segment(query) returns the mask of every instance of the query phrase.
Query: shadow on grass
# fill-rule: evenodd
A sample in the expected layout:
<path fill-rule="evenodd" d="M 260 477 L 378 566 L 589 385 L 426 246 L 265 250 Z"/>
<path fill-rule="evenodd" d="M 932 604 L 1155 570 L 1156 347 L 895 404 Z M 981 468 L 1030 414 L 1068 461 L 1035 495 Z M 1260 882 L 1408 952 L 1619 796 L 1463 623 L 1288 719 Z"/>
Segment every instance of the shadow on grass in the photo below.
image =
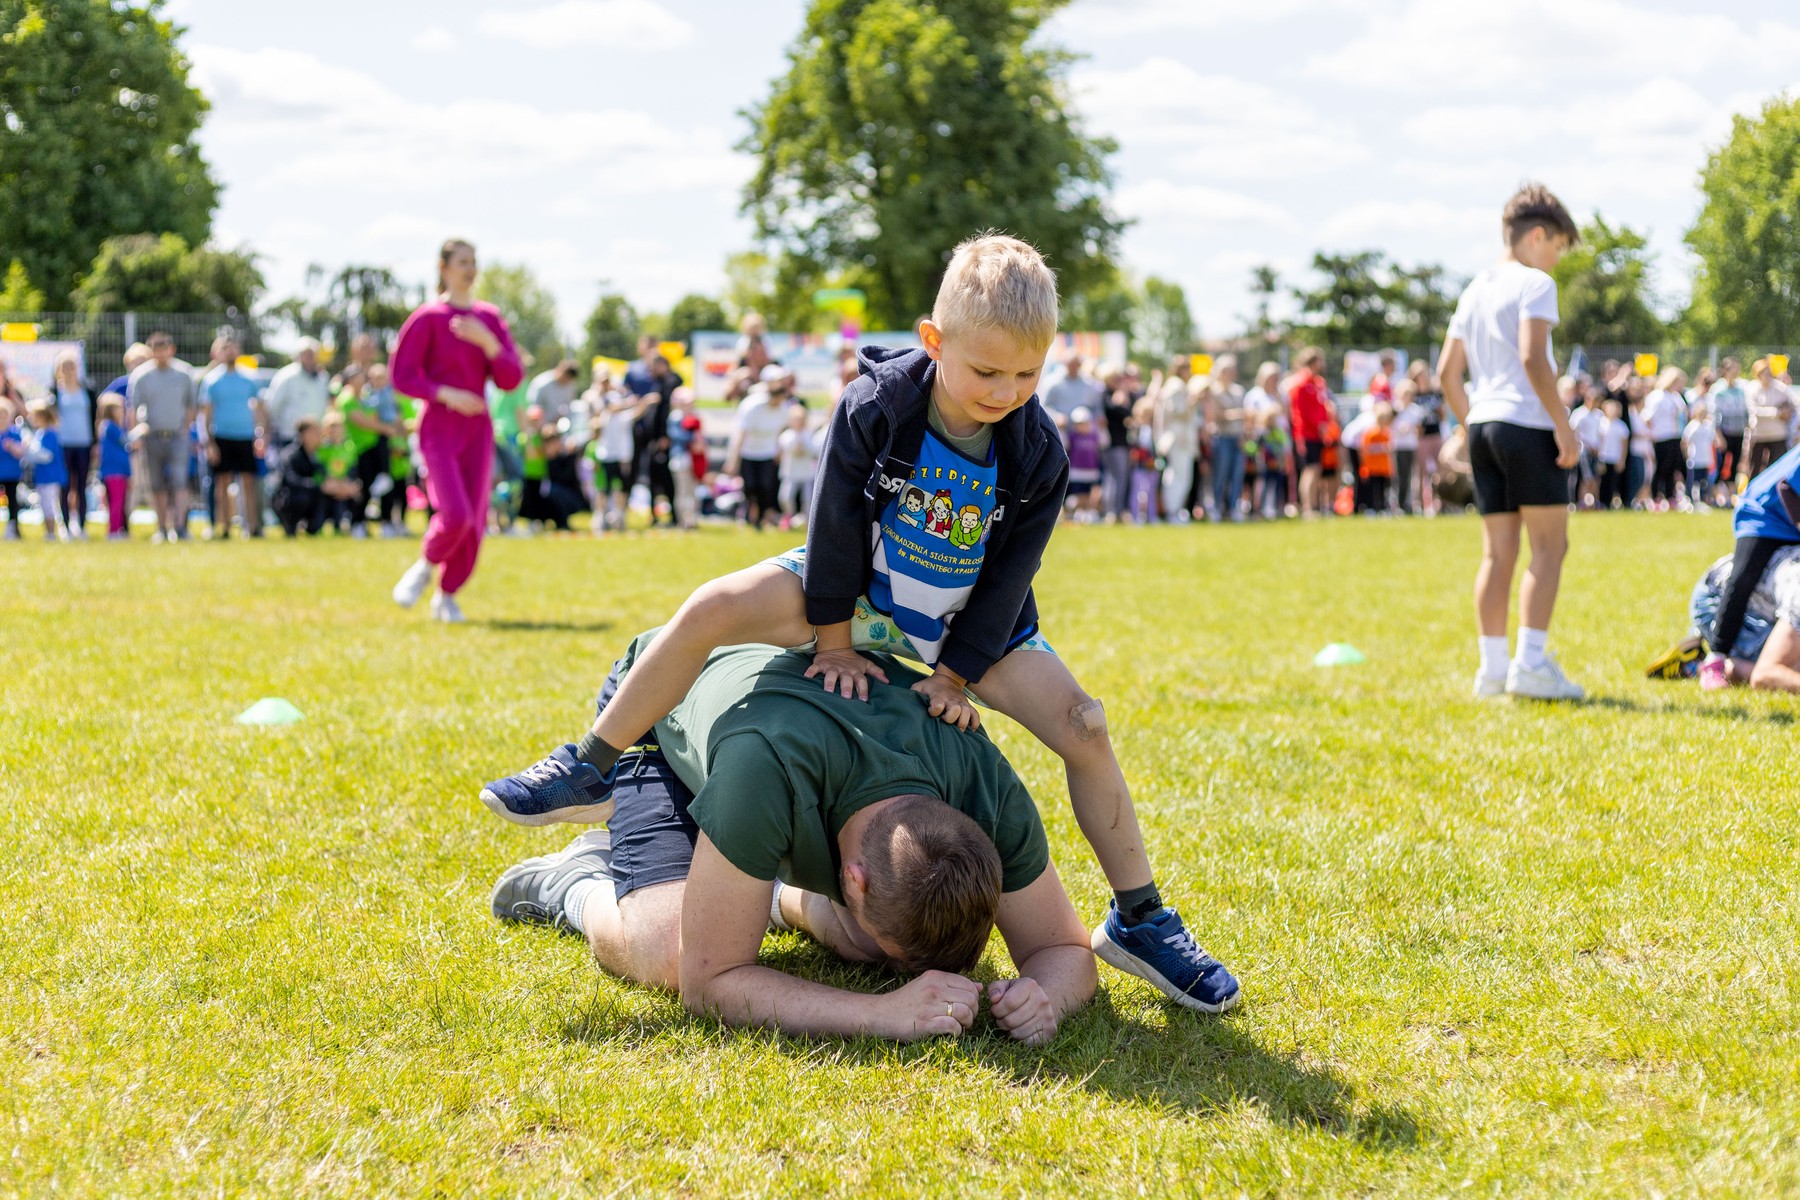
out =
<path fill-rule="evenodd" d="M 1585 701 L 1582 707 L 1603 708 L 1626 713 L 1649 715 L 1675 715 L 1720 720 L 1763 722 L 1779 725 L 1794 725 L 1797 719 L 1795 712 L 1786 710 L 1753 711 L 1740 705 L 1720 705 L 1708 703 L 1682 703 L 1678 701 L 1655 704 L 1648 704 L 1619 696 L 1594 696 Z"/>
<path fill-rule="evenodd" d="M 578 622 L 558 620 L 537 621 L 510 619 L 490 619 L 473 623 L 482 627 L 503 632 L 548 632 L 571 633 L 597 633 L 609 631 L 615 624 L 611 621 Z"/>
<path fill-rule="evenodd" d="M 950 1073 L 970 1065 L 1007 1076 L 1015 1086 L 1075 1087 L 1120 1101 L 1202 1118 L 1222 1116 L 1249 1104 L 1273 1121 L 1349 1139 L 1375 1151 L 1406 1151 L 1431 1138 L 1431 1132 L 1412 1113 L 1379 1105 L 1357 1105 L 1354 1089 L 1325 1067 L 1304 1062 L 1302 1055 L 1269 1050 L 1243 1030 L 1237 1014 L 1215 1017 L 1168 1006 L 1164 1022 L 1152 1025 L 1120 1013 L 1104 990 L 1086 1008 L 1066 1019 L 1052 1045 L 1036 1050 L 1013 1042 L 984 1011 L 968 1034 L 953 1044 L 939 1040 L 903 1045 L 871 1037 L 842 1039 L 795 1037 L 765 1030 L 737 1030 L 689 1016 L 667 992 L 639 991 L 649 1004 L 605 998 L 597 992 L 593 1004 L 562 1019 L 560 1032 L 566 1040 L 618 1047 L 660 1042 L 658 1053 L 678 1052 L 681 1045 L 700 1051 L 709 1042 L 749 1039 L 788 1055 L 852 1068 L 928 1060 Z M 831 986 L 870 994 L 901 986 L 905 978 L 884 969 L 845 963 L 801 936 L 771 936 L 760 957 L 761 964 Z"/>

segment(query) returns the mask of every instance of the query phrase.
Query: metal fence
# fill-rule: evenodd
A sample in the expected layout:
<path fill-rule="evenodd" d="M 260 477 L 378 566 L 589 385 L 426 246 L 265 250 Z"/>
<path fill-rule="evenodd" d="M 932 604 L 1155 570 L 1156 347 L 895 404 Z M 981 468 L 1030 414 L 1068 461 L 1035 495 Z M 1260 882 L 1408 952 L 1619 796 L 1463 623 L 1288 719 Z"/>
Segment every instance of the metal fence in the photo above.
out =
<path fill-rule="evenodd" d="M 1787 355 L 1800 365 L 1800 346 L 1686 345 L 1675 343 L 1627 345 L 1587 345 L 1553 342 L 1559 374 L 1578 367 L 1597 380 L 1608 361 L 1634 365 L 1640 355 L 1656 355 L 1658 370 L 1671 366 L 1681 368 L 1691 380 L 1703 366 L 1716 370 L 1726 357 L 1736 358 L 1747 376 L 1754 361 L 1769 355 Z M 1338 392 L 1353 392 L 1357 389 L 1346 386 L 1346 364 L 1354 353 L 1375 356 L 1386 350 L 1398 351 L 1402 367 L 1421 359 L 1434 367 L 1441 346 L 1389 345 L 1321 346 L 1327 362 L 1325 374 L 1328 386 Z M 1231 348 L 1238 361 L 1240 381 L 1249 384 L 1262 362 L 1274 362 L 1286 372 L 1298 358 L 1299 347 L 1284 344 L 1250 344 Z"/>
<path fill-rule="evenodd" d="M 213 340 L 222 330 L 233 329 L 241 337 L 251 332 L 242 321 L 236 327 L 225 314 L 173 314 L 128 312 L 93 315 L 70 313 L 0 313 L 0 325 L 31 326 L 37 343 L 70 342 L 80 344 L 86 374 L 102 386 L 123 371 L 123 353 L 132 343 L 146 341 L 153 332 L 162 331 L 174 336 L 178 357 L 192 364 L 206 363 Z M 49 385 L 49 364 L 38 362 L 41 356 L 25 350 L 30 343 L 0 341 L 0 363 L 6 363 L 9 376 L 18 375 L 17 387 L 31 393 Z M 16 328 L 5 331 L 16 338 L 26 331 Z M 30 358 L 30 370 L 17 364 Z"/>

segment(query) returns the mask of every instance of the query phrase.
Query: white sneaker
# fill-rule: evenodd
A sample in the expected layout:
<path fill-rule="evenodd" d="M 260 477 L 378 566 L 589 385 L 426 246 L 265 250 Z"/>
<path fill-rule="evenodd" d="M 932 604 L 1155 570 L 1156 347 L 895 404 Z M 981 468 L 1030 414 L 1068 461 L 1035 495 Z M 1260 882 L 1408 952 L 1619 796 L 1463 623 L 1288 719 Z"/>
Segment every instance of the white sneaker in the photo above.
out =
<path fill-rule="evenodd" d="M 439 591 L 434 593 L 431 602 L 431 616 L 435 620 L 451 623 L 461 623 L 466 619 L 454 596 Z"/>
<path fill-rule="evenodd" d="M 151 536 L 149 540 L 150 544 L 155 545 L 163 544 L 165 540 L 165 534 L 161 529 L 157 529 Z"/>
<path fill-rule="evenodd" d="M 1473 694 L 1476 699 L 1489 699 L 1504 696 L 1507 690 L 1507 676 L 1492 676 L 1478 672 L 1474 680 Z"/>
<path fill-rule="evenodd" d="M 1568 679 L 1554 659 L 1547 657 L 1540 666 L 1528 668 L 1515 659 L 1510 665 L 1505 684 L 1506 693 L 1514 696 L 1551 701 L 1580 701 L 1585 699 L 1586 693 L 1582 687 Z"/>
<path fill-rule="evenodd" d="M 430 563 L 422 558 L 412 565 L 395 585 L 392 592 L 393 600 L 403 608 L 411 608 L 418 601 L 432 581 L 433 569 Z"/>
<path fill-rule="evenodd" d="M 351 532 L 352 539 L 360 540 L 367 539 L 368 535 L 366 525 L 360 524 L 352 527 Z"/>

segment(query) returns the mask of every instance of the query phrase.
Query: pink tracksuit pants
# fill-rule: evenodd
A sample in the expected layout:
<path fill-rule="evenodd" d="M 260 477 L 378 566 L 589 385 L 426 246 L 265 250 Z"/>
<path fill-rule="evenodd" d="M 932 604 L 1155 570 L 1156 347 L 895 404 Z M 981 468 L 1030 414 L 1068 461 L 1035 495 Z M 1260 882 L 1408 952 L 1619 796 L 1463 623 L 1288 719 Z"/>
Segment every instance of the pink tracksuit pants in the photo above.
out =
<path fill-rule="evenodd" d="M 426 493 L 433 511 L 422 548 L 424 559 L 440 568 L 438 587 L 445 594 L 456 594 L 472 575 L 486 528 L 490 502 L 495 435 L 489 415 L 464 415 L 437 403 L 429 403 L 419 423 L 419 444 L 426 471 Z"/>

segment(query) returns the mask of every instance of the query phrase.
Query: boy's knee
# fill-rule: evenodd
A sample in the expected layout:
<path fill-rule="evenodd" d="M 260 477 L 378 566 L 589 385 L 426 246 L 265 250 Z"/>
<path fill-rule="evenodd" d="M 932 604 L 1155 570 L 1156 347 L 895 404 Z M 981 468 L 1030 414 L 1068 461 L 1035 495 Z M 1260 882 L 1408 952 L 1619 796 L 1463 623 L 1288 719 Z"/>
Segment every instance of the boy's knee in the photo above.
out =
<path fill-rule="evenodd" d="M 1084 696 L 1082 700 L 1072 706 L 1068 712 L 1068 722 L 1072 733 L 1078 743 L 1089 743 L 1106 737 L 1108 732 L 1105 710 L 1101 701 Z"/>

